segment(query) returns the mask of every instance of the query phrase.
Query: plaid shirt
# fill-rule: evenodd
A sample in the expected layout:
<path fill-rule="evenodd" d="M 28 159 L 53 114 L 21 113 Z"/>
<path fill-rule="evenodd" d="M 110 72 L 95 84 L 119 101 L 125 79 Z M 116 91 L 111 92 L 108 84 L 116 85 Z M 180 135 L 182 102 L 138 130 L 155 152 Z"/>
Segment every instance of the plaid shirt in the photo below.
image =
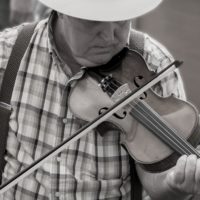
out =
<path fill-rule="evenodd" d="M 50 21 L 43 20 L 36 27 L 34 34 L 23 58 L 18 72 L 14 89 L 11 101 L 13 111 L 10 118 L 6 157 L 7 163 L 3 175 L 3 180 L 5 181 L 55 147 L 65 139 L 74 134 L 82 125 L 82 121 L 76 118 L 70 111 L 67 106 L 67 98 L 69 91 L 67 85 L 71 76 L 70 67 L 63 63 L 57 54 L 50 29 L 51 25 Z M 67 200 L 80 199 L 84 200 L 107 199 L 111 200 L 124 199 L 130 199 L 130 170 L 128 154 L 120 144 L 121 134 L 117 131 L 110 131 L 102 137 L 98 132 L 94 130 L 69 146 L 57 156 L 51 159 L 34 173 L 3 194 L 1 198 L 3 200 Z M 151 70 L 158 71 L 171 62 L 173 58 L 163 46 L 147 35 L 145 35 L 144 53 L 144 57 Z M 19 26 L 0 33 L 0 81 L 2 79 L 10 53 L 19 31 Z M 154 87 L 155 91 L 162 96 L 167 96 L 173 93 L 180 98 L 185 98 L 185 94 L 179 73 L 176 71 L 170 76 L 162 81 Z"/>

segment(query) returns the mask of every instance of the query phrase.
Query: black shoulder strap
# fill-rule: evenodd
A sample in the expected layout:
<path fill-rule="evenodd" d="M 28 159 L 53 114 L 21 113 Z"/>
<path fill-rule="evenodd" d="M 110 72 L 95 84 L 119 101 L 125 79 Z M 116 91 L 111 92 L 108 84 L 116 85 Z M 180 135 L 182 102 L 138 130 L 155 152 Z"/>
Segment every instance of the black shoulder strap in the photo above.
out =
<path fill-rule="evenodd" d="M 24 25 L 17 38 L 15 44 L 13 48 L 7 65 L 2 84 L 0 94 L 0 101 L 5 103 L 10 104 L 10 101 L 14 85 L 16 77 L 17 72 L 21 61 L 24 54 L 29 43 L 34 30 L 36 25 L 36 23 L 32 23 L 30 24 Z"/>
<path fill-rule="evenodd" d="M 130 169 L 131 179 L 131 200 L 142 200 L 142 186 L 138 176 L 136 170 L 135 162 L 131 156 L 129 156 Z"/>
<path fill-rule="evenodd" d="M 10 117 L 11 111 L 10 101 L 11 99 L 13 89 L 16 78 L 17 72 L 22 58 L 29 43 L 35 27 L 37 23 L 32 23 L 34 24 L 25 25 L 20 32 L 13 48 L 8 62 L 7 65 L 2 84 L 0 91 L 0 184 L 1 182 L 1 175 L 4 169 L 5 163 L 4 157 L 8 132 L 8 125 Z"/>

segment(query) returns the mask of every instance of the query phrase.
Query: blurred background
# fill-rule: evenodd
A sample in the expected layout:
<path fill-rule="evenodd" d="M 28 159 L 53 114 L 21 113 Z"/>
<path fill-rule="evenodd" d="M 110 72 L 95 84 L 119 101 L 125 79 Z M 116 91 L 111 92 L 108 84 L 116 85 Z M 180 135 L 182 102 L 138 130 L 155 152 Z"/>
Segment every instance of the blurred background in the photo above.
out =
<path fill-rule="evenodd" d="M 133 26 L 137 29 L 146 32 L 153 37 L 165 45 L 175 58 L 184 61 L 184 65 L 180 69 L 183 78 L 187 96 L 189 101 L 191 101 L 200 111 L 200 90 L 197 89 L 200 88 L 200 66 L 199 62 L 200 54 L 200 15 L 200 0 L 163 0 L 163 3 L 156 10 L 136 19 L 133 23 Z M 50 10 L 45 7 L 36 0 L 0 0 L 0 30 L 2 30 L 6 27 L 17 25 L 25 21 L 35 21 L 44 18 L 49 14 Z"/>
<path fill-rule="evenodd" d="M 40 19 L 47 17 L 50 11 L 50 10 L 37 0 L 0 0 L 0 30 L 2 30 L 5 28 L 15 26 L 24 22 L 38 21 Z"/>

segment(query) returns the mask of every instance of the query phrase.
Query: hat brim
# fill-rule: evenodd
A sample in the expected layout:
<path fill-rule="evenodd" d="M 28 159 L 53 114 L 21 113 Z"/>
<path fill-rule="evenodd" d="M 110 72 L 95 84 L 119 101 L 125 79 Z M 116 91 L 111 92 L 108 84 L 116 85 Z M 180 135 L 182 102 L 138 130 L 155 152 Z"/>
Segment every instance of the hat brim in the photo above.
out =
<path fill-rule="evenodd" d="M 118 21 L 132 19 L 140 16 L 152 10 L 158 6 L 161 2 L 163 0 L 40 0 L 42 3 L 51 8 L 59 12 L 70 16 L 79 18 L 83 19 L 99 21 Z"/>

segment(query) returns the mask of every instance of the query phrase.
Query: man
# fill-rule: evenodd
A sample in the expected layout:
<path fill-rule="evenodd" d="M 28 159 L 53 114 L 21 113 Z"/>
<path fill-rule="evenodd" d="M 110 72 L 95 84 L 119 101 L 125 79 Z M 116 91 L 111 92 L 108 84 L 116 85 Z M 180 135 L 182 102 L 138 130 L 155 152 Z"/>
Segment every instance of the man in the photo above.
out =
<path fill-rule="evenodd" d="M 72 135 L 85 123 L 80 119 L 73 115 L 67 104 L 71 85 L 68 81 L 79 79 L 83 72 L 82 67 L 93 67 L 105 64 L 115 55 L 128 45 L 130 38 L 131 20 L 153 9 L 159 4 L 161 0 L 129 0 L 125 1 L 115 0 L 72 0 L 40 0 L 54 10 L 49 19 L 39 22 L 21 63 L 16 80 L 12 98 L 12 114 L 10 120 L 10 126 L 7 144 L 6 164 L 3 176 L 4 181 L 8 179 L 59 144 L 65 139 Z M 115 130 L 106 132 L 102 135 L 96 129 L 72 144 L 57 156 L 50 160 L 34 173 L 3 194 L 1 198 L 5 200 L 32 200 L 65 199 L 69 200 L 78 199 L 131 199 L 130 169 L 128 152 L 120 145 L 121 133 Z M 191 199 L 200 193 L 200 160 L 193 155 L 189 156 L 184 155 L 177 162 L 176 166 L 162 173 L 149 173 L 137 166 L 137 171 L 144 188 L 152 200 L 182 200 Z M 159 71 L 172 61 L 172 57 L 164 47 L 147 35 L 145 35 L 144 48 L 144 57 L 150 70 Z M 155 92 L 163 96 L 173 94 L 180 98 L 185 98 L 182 82 L 178 71 L 174 73 L 154 87 Z M 19 31 L 19 26 L 8 31 L 1 33 L 0 40 L 0 57 L 1 77 L 3 74 L 13 45 Z"/>

